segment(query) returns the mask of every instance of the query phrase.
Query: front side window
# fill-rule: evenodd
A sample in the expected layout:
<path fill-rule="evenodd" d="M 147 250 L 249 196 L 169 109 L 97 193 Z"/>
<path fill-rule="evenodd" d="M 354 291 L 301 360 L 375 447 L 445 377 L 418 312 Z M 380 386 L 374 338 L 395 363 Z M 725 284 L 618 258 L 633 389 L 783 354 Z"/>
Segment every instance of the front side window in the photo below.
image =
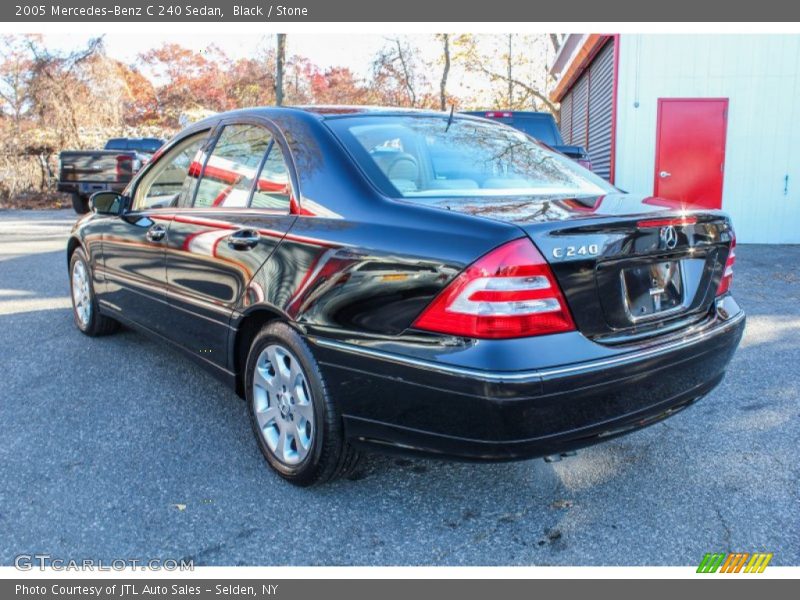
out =
<path fill-rule="evenodd" d="M 195 196 L 194 207 L 198 208 L 217 207 L 246 207 L 249 201 L 251 189 L 266 152 L 272 141 L 272 135 L 263 127 L 251 124 L 233 124 L 224 127 L 206 164 Z"/>
<path fill-rule="evenodd" d="M 136 191 L 133 206 L 134 211 L 152 208 L 176 207 L 180 199 L 186 192 L 193 172 L 199 173 L 201 163 L 198 162 L 198 156 L 207 139 L 208 131 L 187 137 L 158 159 L 144 176 Z"/>
<path fill-rule="evenodd" d="M 416 199 L 440 197 L 516 197 L 550 195 L 567 196 L 601 195 L 615 191 L 611 185 L 567 158 L 544 147 L 521 132 L 503 126 L 458 117 L 448 123 L 448 117 L 424 116 L 376 116 L 332 119 L 327 122 L 374 183 L 390 197 Z"/>

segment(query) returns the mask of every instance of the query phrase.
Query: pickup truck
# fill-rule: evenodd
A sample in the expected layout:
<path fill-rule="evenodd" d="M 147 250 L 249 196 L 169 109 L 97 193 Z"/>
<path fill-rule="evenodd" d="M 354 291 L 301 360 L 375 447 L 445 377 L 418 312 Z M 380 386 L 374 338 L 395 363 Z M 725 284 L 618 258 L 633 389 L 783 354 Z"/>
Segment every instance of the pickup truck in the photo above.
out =
<path fill-rule="evenodd" d="M 589 154 L 583 147 L 565 144 L 552 114 L 544 112 L 495 110 L 487 111 L 468 111 L 463 114 L 482 117 L 501 122 L 517 129 L 572 159 L 588 169 L 593 169 Z"/>
<path fill-rule="evenodd" d="M 104 150 L 72 151 L 62 151 L 59 156 L 59 175 L 57 191 L 72 194 L 72 206 L 76 213 L 85 215 L 89 210 L 89 197 L 96 191 L 112 191 L 121 192 L 139 169 L 150 159 L 152 155 L 162 144 L 161 140 L 150 138 L 133 139 L 129 138 L 116 138 L 108 141 Z"/>

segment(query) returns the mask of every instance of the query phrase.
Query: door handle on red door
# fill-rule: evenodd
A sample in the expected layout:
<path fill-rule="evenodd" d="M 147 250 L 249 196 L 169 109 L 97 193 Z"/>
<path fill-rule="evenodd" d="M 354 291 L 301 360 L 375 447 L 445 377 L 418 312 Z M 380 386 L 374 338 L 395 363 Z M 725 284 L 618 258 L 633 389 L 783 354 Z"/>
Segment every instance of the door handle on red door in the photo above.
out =
<path fill-rule="evenodd" d="M 166 228 L 162 225 L 156 224 L 151 226 L 146 233 L 147 240 L 153 242 L 157 242 L 163 240 L 167 232 Z"/>
<path fill-rule="evenodd" d="M 228 246 L 235 250 L 249 250 L 257 246 L 260 238 L 259 232 L 251 229 L 240 229 L 228 236 L 227 241 Z"/>
<path fill-rule="evenodd" d="M 671 173 L 667 171 L 661 171 L 659 174 L 660 178 L 667 178 L 671 177 Z"/>

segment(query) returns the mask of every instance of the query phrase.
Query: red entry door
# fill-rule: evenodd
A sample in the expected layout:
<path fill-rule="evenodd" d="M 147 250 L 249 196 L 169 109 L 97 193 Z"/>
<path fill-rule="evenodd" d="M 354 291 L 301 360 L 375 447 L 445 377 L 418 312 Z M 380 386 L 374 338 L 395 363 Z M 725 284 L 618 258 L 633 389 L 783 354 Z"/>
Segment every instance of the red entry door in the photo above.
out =
<path fill-rule="evenodd" d="M 658 114 L 654 195 L 714 209 L 721 208 L 723 183 L 728 99 L 667 99 L 663 98 L 658 100 Z"/>

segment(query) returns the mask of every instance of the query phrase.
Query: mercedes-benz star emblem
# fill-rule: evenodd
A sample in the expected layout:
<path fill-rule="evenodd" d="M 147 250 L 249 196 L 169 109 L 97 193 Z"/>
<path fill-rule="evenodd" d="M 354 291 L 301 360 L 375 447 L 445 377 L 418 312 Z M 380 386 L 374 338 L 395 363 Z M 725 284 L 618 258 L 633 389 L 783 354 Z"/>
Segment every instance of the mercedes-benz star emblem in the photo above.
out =
<path fill-rule="evenodd" d="M 661 248 L 664 249 L 672 249 L 676 247 L 678 240 L 678 235 L 674 226 L 661 227 L 659 236 Z"/>

